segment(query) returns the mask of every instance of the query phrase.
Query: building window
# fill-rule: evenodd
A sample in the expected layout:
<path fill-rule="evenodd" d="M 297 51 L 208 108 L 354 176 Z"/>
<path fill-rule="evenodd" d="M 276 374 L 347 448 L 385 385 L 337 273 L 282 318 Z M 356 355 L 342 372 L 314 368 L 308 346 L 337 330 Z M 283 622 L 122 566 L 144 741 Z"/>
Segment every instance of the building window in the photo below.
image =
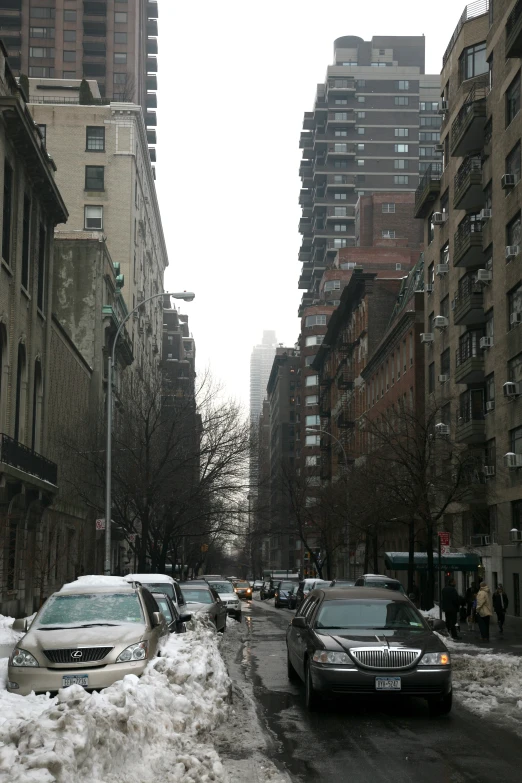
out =
<path fill-rule="evenodd" d="M 29 76 L 37 78 L 54 78 L 55 71 L 54 67 L 42 66 L 29 66 Z"/>
<path fill-rule="evenodd" d="M 357 88 L 365 88 L 366 84 L 366 80 L 362 79 L 358 79 L 357 81 L 356 79 L 356 84 Z"/>
<path fill-rule="evenodd" d="M 105 127 L 101 126 L 87 126 L 86 131 L 86 151 L 105 151 Z"/>
<path fill-rule="evenodd" d="M 85 190 L 90 191 L 104 191 L 104 166 L 85 166 Z"/>
<path fill-rule="evenodd" d="M 459 59 L 459 76 L 461 82 L 465 80 L 473 78 L 488 71 L 488 64 L 486 58 L 486 43 L 483 42 L 464 49 Z"/>
<path fill-rule="evenodd" d="M 409 86 L 410 84 L 408 80 L 401 80 L 396 82 L 396 89 L 401 90 L 409 90 Z"/>
<path fill-rule="evenodd" d="M 522 454 L 522 427 L 517 427 L 517 428 L 510 430 L 510 451 L 516 454 Z"/>
<path fill-rule="evenodd" d="M 427 141 L 440 142 L 440 132 L 430 131 L 419 131 L 419 141 Z"/>
<path fill-rule="evenodd" d="M 395 213 L 396 209 L 396 207 L 395 203 L 391 203 L 387 202 L 389 203 L 382 203 L 381 207 L 382 211 L 382 213 Z"/>
<path fill-rule="evenodd" d="M 319 415 L 307 415 L 305 419 L 306 424 L 307 428 L 309 426 L 319 426 L 320 424 L 320 419 Z"/>
<path fill-rule="evenodd" d="M 55 18 L 55 9 L 47 7 L 45 8 L 35 8 L 33 6 L 30 10 L 30 16 L 36 18 Z"/>
<path fill-rule="evenodd" d="M 334 119 L 337 121 L 345 121 L 349 118 L 347 112 L 335 112 L 334 115 Z"/>
<path fill-rule="evenodd" d="M 306 347 L 310 347 L 314 346 L 319 345 L 323 342 L 324 338 L 324 335 L 313 335 L 306 337 L 305 343 Z"/>
<path fill-rule="evenodd" d="M 127 13 L 125 12 L 116 12 L 115 15 L 115 23 L 118 24 L 127 24 Z"/>
<path fill-rule="evenodd" d="M 30 47 L 29 53 L 31 58 L 55 58 L 55 48 L 39 47 Z"/>
<path fill-rule="evenodd" d="M 521 75 L 519 71 L 511 83 L 506 91 L 506 125 L 507 127 L 518 114 L 520 110 Z"/>
<path fill-rule="evenodd" d="M 439 106 L 438 102 L 420 102 L 419 107 L 420 105 L 420 111 L 423 112 L 437 112 Z"/>
<path fill-rule="evenodd" d="M 325 282 L 324 287 L 324 291 L 339 290 L 340 290 L 340 280 L 329 280 Z M 321 336 L 321 343 L 323 340 L 323 336 Z"/>
<path fill-rule="evenodd" d="M 30 37 L 35 38 L 54 39 L 55 35 L 55 27 L 30 27 Z"/>
<path fill-rule="evenodd" d="M 440 358 L 440 368 L 441 374 L 450 375 L 450 349 L 448 348 L 442 352 Z"/>
<path fill-rule="evenodd" d="M 365 149 L 365 144 L 363 143 L 357 143 L 356 145 L 357 151 L 364 151 Z"/>
<path fill-rule="evenodd" d="M 114 52 L 114 63 L 117 64 L 126 64 L 127 62 L 127 53 L 118 52 Z"/>
<path fill-rule="evenodd" d="M 38 124 L 38 128 L 40 132 L 42 138 L 42 142 L 45 147 L 46 143 L 46 124 Z"/>
<path fill-rule="evenodd" d="M 494 407 L 495 399 L 495 386 L 494 373 L 492 373 L 486 377 L 485 383 L 486 389 L 486 402 L 491 402 Z"/>
<path fill-rule="evenodd" d="M 395 238 L 395 230 L 384 229 L 383 231 L 382 229 L 382 238 L 393 239 Z"/>
<path fill-rule="evenodd" d="M 22 252 L 21 275 L 21 284 L 28 292 L 29 288 L 30 248 L 30 228 L 31 202 L 30 198 L 24 194 L 23 220 L 22 229 Z"/>
<path fill-rule="evenodd" d="M 13 179 L 13 170 L 9 163 L 5 159 L 4 166 L 3 209 L 3 224 L 2 247 L 2 257 L 9 266 L 10 262 L 12 217 Z"/>
<path fill-rule="evenodd" d="M 440 128 L 442 123 L 442 118 L 437 116 L 432 116 L 424 117 L 420 116 L 420 127 L 431 127 Z"/>
<path fill-rule="evenodd" d="M 76 22 L 77 16 L 77 14 L 75 10 L 65 10 L 64 13 L 64 21 Z M 31 10 L 31 15 L 34 15 L 34 9 Z"/>
<path fill-rule="evenodd" d="M 435 363 L 433 362 L 429 364 L 428 373 L 428 392 L 433 393 L 435 389 Z"/>
<path fill-rule="evenodd" d="M 125 32 L 115 32 L 114 35 L 114 42 L 120 44 L 127 44 L 127 33 Z"/>
<path fill-rule="evenodd" d="M 357 102 L 361 103 L 365 103 L 366 101 L 366 97 L 364 96 L 357 96 Z"/>
<path fill-rule="evenodd" d="M 315 358 L 315 355 L 313 355 L 305 357 L 305 367 L 307 367 L 311 366 Z"/>
<path fill-rule="evenodd" d="M 444 317 L 448 319 L 449 319 L 450 313 L 449 295 L 443 298 L 440 303 L 440 307 L 439 314 Z"/>
<path fill-rule="evenodd" d="M 366 115 L 366 112 L 364 111 L 357 111 L 356 114 L 357 118 L 360 119 L 365 119 Z"/>
<path fill-rule="evenodd" d="M 522 383 L 522 353 L 520 353 L 508 362 L 508 377 L 510 382 L 517 383 Z"/>
<path fill-rule="evenodd" d="M 505 172 L 514 176 L 516 185 L 520 181 L 521 173 L 521 146 L 519 141 L 506 158 L 506 165 Z M 509 194 L 509 190 L 507 190 L 505 195 Z"/>
<path fill-rule="evenodd" d="M 338 106 L 340 105 L 344 106 L 348 104 L 348 103 L 347 99 L 336 98 L 333 104 Z"/>
<path fill-rule="evenodd" d="M 103 230 L 103 206 L 88 206 L 86 205 L 84 209 L 84 227 L 88 230 Z"/>
<path fill-rule="evenodd" d="M 406 159 L 398 159 L 394 160 L 394 168 L 397 169 L 408 169 L 409 167 L 409 161 Z"/>
<path fill-rule="evenodd" d="M 365 135 L 365 130 L 367 130 L 363 127 L 358 127 L 357 130 L 357 134 L 360 135 Z"/>
<path fill-rule="evenodd" d="M 518 245 L 519 247 L 522 243 L 521 218 L 520 212 L 509 223 L 506 228 L 506 244 L 510 246 Z"/>
<path fill-rule="evenodd" d="M 394 144 L 394 149 L 396 153 L 408 153 L 409 149 L 409 145 L 407 144 Z"/>
<path fill-rule="evenodd" d="M 45 229 L 41 224 L 39 232 L 38 268 L 37 283 L 37 306 L 42 312 L 44 311 L 45 297 L 46 262 L 46 233 Z"/>
<path fill-rule="evenodd" d="M 345 224 L 334 224 L 334 232 L 341 233 L 347 232 L 347 225 Z"/>
<path fill-rule="evenodd" d="M 397 137 L 408 137 L 409 135 L 409 129 L 407 128 L 395 128 L 394 133 L 396 138 Z"/>
<path fill-rule="evenodd" d="M 419 147 L 419 157 L 427 157 L 431 158 L 435 157 L 435 151 L 433 147 Z"/>
<path fill-rule="evenodd" d="M 334 163 L 334 168 L 339 169 L 347 169 L 348 167 L 348 162 L 345 160 L 335 160 Z"/>
<path fill-rule="evenodd" d="M 344 153 L 348 151 L 348 149 L 347 144 L 343 143 L 335 143 L 334 146 L 334 151 L 337 153 Z"/>
<path fill-rule="evenodd" d="M 305 397 L 305 404 L 308 406 L 318 405 L 319 399 L 318 395 L 309 395 Z"/>
<path fill-rule="evenodd" d="M 326 315 L 311 315 L 306 317 L 305 323 L 306 327 L 319 326 L 326 326 Z"/>
<path fill-rule="evenodd" d="M 335 193 L 334 195 L 334 199 L 337 200 L 347 200 L 347 194 L 345 193 Z"/>
<path fill-rule="evenodd" d="M 395 96 L 394 100 L 394 104 L 400 106 L 405 106 L 409 105 L 409 97 L 407 96 Z"/>
<path fill-rule="evenodd" d="M 348 133 L 349 132 L 345 129 L 336 129 L 334 133 L 334 136 L 337 137 L 347 137 Z"/>
<path fill-rule="evenodd" d="M 520 315 L 522 318 L 522 283 L 520 283 L 508 293 L 508 330 L 514 328 L 519 324 L 514 319 L 512 320 L 512 316 L 516 314 Z"/>
<path fill-rule="evenodd" d="M 63 34 L 63 38 L 64 42 L 76 42 L 76 31 L 74 30 L 64 30 Z"/>
<path fill-rule="evenodd" d="M 318 458 L 315 454 L 311 456 L 307 456 L 305 461 L 305 465 L 308 467 L 312 467 L 317 466 L 318 462 Z"/>
<path fill-rule="evenodd" d="M 63 53 L 63 61 L 66 62 L 75 62 L 76 60 L 76 51 L 64 50 Z"/>
<path fill-rule="evenodd" d="M 305 442 L 306 446 L 310 446 L 311 447 L 316 446 L 320 446 L 320 436 L 318 435 L 307 435 L 306 438 Z M 307 502 L 313 499 L 309 498 L 306 498 Z M 314 501 L 315 503 L 315 498 Z"/>
<path fill-rule="evenodd" d="M 394 184 L 403 185 L 407 185 L 409 182 L 409 177 L 404 175 L 395 175 L 394 178 Z"/>
<path fill-rule="evenodd" d="M 356 163 L 358 167 L 363 167 L 365 164 L 365 160 L 363 159 L 357 159 Z"/>

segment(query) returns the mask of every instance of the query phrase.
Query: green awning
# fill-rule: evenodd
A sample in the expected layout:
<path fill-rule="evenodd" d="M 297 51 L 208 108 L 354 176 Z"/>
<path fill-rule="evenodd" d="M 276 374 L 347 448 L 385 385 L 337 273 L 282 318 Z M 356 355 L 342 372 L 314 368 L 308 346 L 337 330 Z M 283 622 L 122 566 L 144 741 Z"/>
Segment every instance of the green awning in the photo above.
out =
<path fill-rule="evenodd" d="M 479 555 L 475 553 L 446 553 L 441 556 L 441 569 L 453 571 L 476 571 L 481 563 Z M 385 555 L 385 563 L 387 569 L 394 570 L 408 570 L 409 554 L 406 552 L 387 552 Z M 427 570 L 427 552 L 414 552 L 414 559 L 415 570 Z M 433 559 L 435 568 L 439 568 L 438 557 L 438 552 L 433 552 Z"/>

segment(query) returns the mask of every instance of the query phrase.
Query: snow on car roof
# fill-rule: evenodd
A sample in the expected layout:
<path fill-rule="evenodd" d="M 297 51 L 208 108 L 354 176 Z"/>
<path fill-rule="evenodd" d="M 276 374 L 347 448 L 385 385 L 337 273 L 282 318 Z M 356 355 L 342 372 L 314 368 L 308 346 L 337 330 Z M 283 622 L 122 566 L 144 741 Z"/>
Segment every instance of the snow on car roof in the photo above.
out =
<path fill-rule="evenodd" d="M 156 584 L 161 583 L 172 583 L 174 580 L 170 576 L 162 574 L 139 573 L 135 573 L 126 575 L 124 579 L 128 582 L 136 581 L 137 582 L 152 583 Z"/>
<path fill-rule="evenodd" d="M 87 575 L 78 577 L 78 579 L 72 582 L 64 584 L 58 592 L 63 592 L 72 591 L 76 592 L 99 591 L 112 591 L 116 589 L 122 589 L 126 591 L 132 588 L 131 584 L 122 577 L 101 575 Z"/>

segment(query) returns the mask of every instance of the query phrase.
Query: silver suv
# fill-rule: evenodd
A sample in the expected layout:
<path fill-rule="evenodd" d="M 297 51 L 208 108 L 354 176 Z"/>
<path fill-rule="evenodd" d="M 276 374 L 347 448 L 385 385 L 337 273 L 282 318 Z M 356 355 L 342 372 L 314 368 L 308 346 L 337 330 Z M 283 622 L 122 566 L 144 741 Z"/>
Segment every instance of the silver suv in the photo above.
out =
<path fill-rule="evenodd" d="M 78 683 L 87 690 L 97 690 L 108 686 L 128 674 L 141 675 L 150 659 L 156 655 L 159 642 L 168 632 L 166 621 L 151 593 L 141 586 L 128 584 L 123 581 L 111 586 L 88 585 L 77 582 L 66 585 L 58 592 L 50 596 L 29 626 L 27 620 L 16 620 L 12 629 L 28 632 L 19 641 L 9 660 L 7 691 L 23 695 L 52 691 Z"/>

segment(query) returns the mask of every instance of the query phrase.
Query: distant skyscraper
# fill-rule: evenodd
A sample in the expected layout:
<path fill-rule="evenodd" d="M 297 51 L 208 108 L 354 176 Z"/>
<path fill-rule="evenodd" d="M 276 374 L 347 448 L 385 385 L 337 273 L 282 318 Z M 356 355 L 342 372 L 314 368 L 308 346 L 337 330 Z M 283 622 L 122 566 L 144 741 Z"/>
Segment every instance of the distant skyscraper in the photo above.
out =
<path fill-rule="evenodd" d="M 276 350 L 276 336 L 275 331 L 263 331 L 263 336 L 262 343 L 254 347 L 251 355 L 250 370 L 250 414 L 252 424 L 257 424 L 262 411 L 263 401 L 266 397 L 266 390 Z"/>

